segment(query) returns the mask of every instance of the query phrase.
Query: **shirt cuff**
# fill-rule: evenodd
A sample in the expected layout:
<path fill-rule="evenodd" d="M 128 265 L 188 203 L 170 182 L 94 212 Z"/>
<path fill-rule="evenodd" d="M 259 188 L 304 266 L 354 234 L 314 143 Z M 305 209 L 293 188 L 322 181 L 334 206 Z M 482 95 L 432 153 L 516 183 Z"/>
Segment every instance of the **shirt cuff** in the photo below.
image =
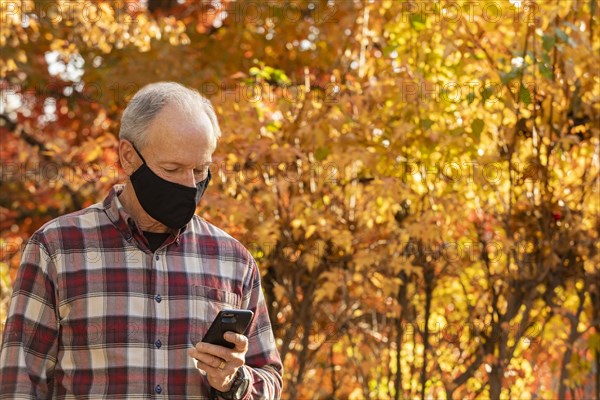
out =
<path fill-rule="evenodd" d="M 243 372 L 246 377 L 249 381 L 249 384 L 246 393 L 242 399 L 243 400 L 251 400 L 252 398 L 252 394 L 251 396 L 253 386 L 254 386 L 253 374 L 249 371 L 247 366 L 243 365 L 241 368 L 243 369 Z"/>

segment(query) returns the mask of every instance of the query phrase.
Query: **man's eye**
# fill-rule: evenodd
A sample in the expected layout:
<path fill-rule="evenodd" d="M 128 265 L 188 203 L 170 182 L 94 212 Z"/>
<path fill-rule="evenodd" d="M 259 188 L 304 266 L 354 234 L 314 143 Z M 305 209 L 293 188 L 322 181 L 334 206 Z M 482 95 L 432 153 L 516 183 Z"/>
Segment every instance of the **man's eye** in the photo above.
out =
<path fill-rule="evenodd" d="M 176 172 L 178 170 L 176 169 L 170 169 L 164 168 L 164 171 L 170 173 Z"/>

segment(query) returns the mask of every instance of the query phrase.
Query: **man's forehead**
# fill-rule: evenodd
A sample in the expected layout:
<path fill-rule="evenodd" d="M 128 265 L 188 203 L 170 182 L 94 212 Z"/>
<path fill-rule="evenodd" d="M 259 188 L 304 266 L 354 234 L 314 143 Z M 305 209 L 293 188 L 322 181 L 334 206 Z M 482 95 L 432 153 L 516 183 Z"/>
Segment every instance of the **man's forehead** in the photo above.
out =
<path fill-rule="evenodd" d="M 168 143 L 177 146 L 188 146 L 201 143 L 203 147 L 208 147 L 209 150 L 214 151 L 216 144 L 212 125 L 209 118 L 202 112 L 195 113 L 193 116 L 170 107 L 170 110 L 162 110 L 149 127 L 148 138 L 148 144 L 153 143 L 163 146 Z"/>
<path fill-rule="evenodd" d="M 216 150 L 210 134 L 200 133 L 188 133 L 190 132 L 179 135 L 167 133 L 159 133 L 148 140 L 147 146 L 152 152 L 156 154 L 157 158 L 178 157 L 182 157 L 190 155 L 202 155 L 211 154 Z"/>

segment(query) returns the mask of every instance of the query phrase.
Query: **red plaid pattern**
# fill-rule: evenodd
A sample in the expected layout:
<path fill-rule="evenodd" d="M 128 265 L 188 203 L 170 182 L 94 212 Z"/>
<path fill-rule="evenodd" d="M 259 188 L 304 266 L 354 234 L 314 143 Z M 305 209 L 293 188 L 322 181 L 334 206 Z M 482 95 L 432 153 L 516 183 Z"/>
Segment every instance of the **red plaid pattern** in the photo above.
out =
<path fill-rule="evenodd" d="M 245 367 L 252 377 L 252 388 L 248 398 L 273 399 L 282 396 L 282 364 L 278 353 L 261 288 L 259 271 L 253 258 L 239 242 L 196 215 L 182 232 L 174 232 L 160 249 L 152 253 L 145 238 L 133 220 L 127 215 L 117 197 L 123 187 L 117 184 L 103 202 L 51 221 L 34 233 L 25 248 L 14 289 L 0 353 L 0 399 L 19 398 L 145 399 L 163 396 L 172 399 L 203 399 L 209 397 L 209 384 L 196 369 L 186 350 L 201 339 L 219 310 L 226 308 L 251 309 L 255 316 L 246 334 L 250 342 Z"/>

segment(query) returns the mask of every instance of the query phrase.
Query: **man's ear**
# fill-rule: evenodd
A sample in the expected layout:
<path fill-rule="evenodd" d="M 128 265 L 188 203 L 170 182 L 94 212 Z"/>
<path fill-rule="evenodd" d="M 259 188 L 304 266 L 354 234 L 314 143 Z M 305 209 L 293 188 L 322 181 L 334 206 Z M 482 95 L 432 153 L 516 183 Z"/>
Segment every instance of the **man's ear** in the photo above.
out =
<path fill-rule="evenodd" d="M 133 147 L 132 143 L 127 140 L 123 139 L 119 141 L 119 159 L 122 167 L 127 176 L 131 176 L 141 163 Z"/>

